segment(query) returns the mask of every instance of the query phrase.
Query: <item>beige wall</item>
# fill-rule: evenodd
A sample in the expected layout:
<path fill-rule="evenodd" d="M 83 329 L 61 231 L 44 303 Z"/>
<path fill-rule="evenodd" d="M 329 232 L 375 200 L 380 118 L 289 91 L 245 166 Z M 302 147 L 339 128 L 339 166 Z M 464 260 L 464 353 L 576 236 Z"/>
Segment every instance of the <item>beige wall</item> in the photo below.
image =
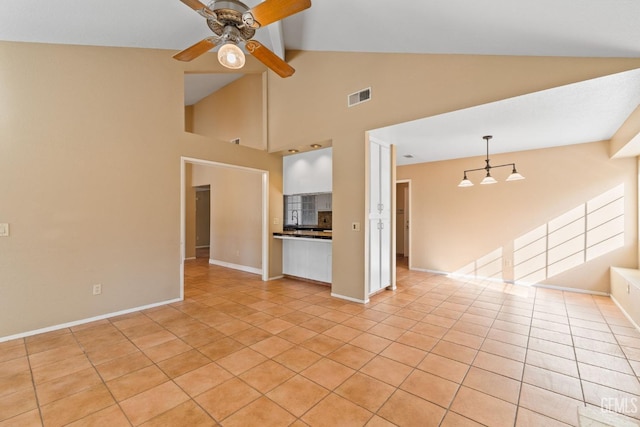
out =
<path fill-rule="evenodd" d="M 482 269 L 483 262 L 473 263 L 496 250 L 502 251 L 499 270 L 489 269 L 507 280 L 523 279 L 513 271 L 514 240 L 541 226 L 552 223 L 574 208 L 582 209 L 593 199 L 622 184 L 624 188 L 624 246 L 556 275 L 552 275 L 539 283 L 602 292 L 609 292 L 609 266 L 632 267 L 637 266 L 637 167 L 635 158 L 610 160 L 608 156 L 608 142 L 597 142 L 556 148 L 495 155 L 490 156 L 493 164 L 516 163 L 519 172 L 527 178 L 523 181 L 503 182 L 510 172 L 509 168 L 495 169 L 492 174 L 501 182 L 494 185 L 478 185 L 483 172 L 470 173 L 469 178 L 477 184 L 468 188 L 457 188 L 463 170 L 483 166 L 485 157 L 478 157 L 397 167 L 397 179 L 410 179 L 413 187 L 411 206 L 411 234 L 412 248 L 411 261 L 413 268 L 447 272 L 475 273 L 474 268 Z M 593 228 L 594 221 L 587 217 L 587 229 Z M 557 246 L 556 251 L 570 252 L 568 247 Z M 587 246 L 594 244 L 589 237 Z M 550 254 L 555 243 L 550 243 Z"/>
<path fill-rule="evenodd" d="M 209 258 L 216 263 L 231 264 L 237 267 L 247 267 L 251 269 L 262 269 L 262 173 L 225 167 L 193 165 L 193 186 L 210 185 L 211 196 L 210 249 Z"/>
<path fill-rule="evenodd" d="M 281 158 L 256 150 L 184 132 L 183 77 L 185 71 L 218 71 L 214 55 L 208 55 L 191 65 L 172 60 L 173 51 L 69 46 L 0 42 L 0 209 L 0 221 L 10 223 L 12 236 L 0 239 L 0 338 L 21 333 L 178 298 L 180 294 L 180 185 L 181 155 L 268 170 L 270 178 L 270 218 L 281 215 L 282 191 Z M 270 276 L 281 275 L 281 249 L 277 242 L 270 242 Z M 102 284 L 102 296 L 92 296 L 91 289 L 96 282 Z M 262 71 L 251 60 L 246 71 Z"/>
<path fill-rule="evenodd" d="M 0 239 L 0 337 L 178 298 L 180 277 L 180 169 L 182 156 L 238 165 L 269 171 L 269 232 L 282 228 L 273 221 L 282 216 L 282 158 L 184 131 L 183 72 L 224 72 L 212 53 L 188 64 L 172 60 L 173 51 L 0 42 L 0 221 L 11 223 L 11 237 Z M 364 300 L 365 230 L 354 232 L 349 227 L 355 220 L 365 225 L 365 130 L 453 110 L 640 66 L 640 59 L 516 58 L 443 55 L 418 55 L 292 52 L 288 57 L 298 72 L 287 80 L 268 74 L 269 151 L 275 152 L 286 146 L 333 140 L 334 220 L 333 292 Z M 373 100 L 347 111 L 346 94 L 372 85 Z M 281 241 L 270 238 L 270 277 L 281 275 Z M 249 56 L 244 72 L 261 74 L 265 68 Z M 103 284 L 103 295 L 91 296 L 91 286 L 97 282 Z"/>
<path fill-rule="evenodd" d="M 240 144 L 248 147 L 265 150 L 267 146 L 266 137 L 266 110 L 265 106 L 266 78 L 263 74 L 252 74 L 239 78 L 197 103 L 193 107 L 193 122 L 192 132 L 198 134 L 225 141 L 230 141 L 240 137 Z"/>
<path fill-rule="evenodd" d="M 185 106 L 184 117 L 184 131 L 189 132 L 193 133 L 194 121 L 194 105 L 188 105 L 190 106 Z"/>
<path fill-rule="evenodd" d="M 625 157 L 638 153 L 638 148 L 640 145 L 640 105 L 635 109 L 611 138 L 610 155 L 613 157 Z"/>
<path fill-rule="evenodd" d="M 365 131 L 401 122 L 425 117 L 639 67 L 640 59 L 535 57 L 515 57 L 448 55 L 371 54 L 318 52 L 288 52 L 289 63 L 298 71 L 289 79 L 281 79 L 269 74 L 269 132 L 270 150 L 275 151 L 291 146 L 332 139 L 334 188 L 333 197 L 333 293 L 357 299 L 365 299 L 365 231 L 353 232 L 350 227 L 352 222 L 365 223 Z M 368 86 L 372 88 L 372 100 L 352 108 L 347 108 L 347 95 Z"/>

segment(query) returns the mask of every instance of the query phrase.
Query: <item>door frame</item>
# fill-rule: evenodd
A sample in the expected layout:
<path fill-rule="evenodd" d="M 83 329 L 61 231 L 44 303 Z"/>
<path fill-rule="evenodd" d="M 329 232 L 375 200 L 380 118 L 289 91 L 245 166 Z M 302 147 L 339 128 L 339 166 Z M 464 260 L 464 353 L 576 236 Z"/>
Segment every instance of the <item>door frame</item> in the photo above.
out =
<path fill-rule="evenodd" d="M 397 191 L 397 184 L 407 183 L 407 194 L 405 200 L 405 205 L 408 205 L 408 209 L 405 209 L 405 221 L 408 221 L 410 225 L 409 231 L 405 237 L 408 238 L 408 255 L 406 254 L 404 255 L 408 256 L 408 267 L 411 271 L 412 263 L 412 248 L 411 227 L 412 222 L 411 221 L 412 216 L 411 211 L 413 206 L 412 201 L 412 179 L 401 179 L 395 181 L 395 187 Z M 394 214 L 394 222 L 393 227 L 397 226 L 396 225 L 396 218 Z"/>
<path fill-rule="evenodd" d="M 195 226 L 196 232 L 195 249 L 204 248 L 204 247 L 209 248 L 210 246 L 210 229 L 211 215 L 210 192 L 211 194 L 210 184 L 205 186 L 198 186 L 194 187 L 196 190 L 196 207 L 195 211 L 196 215 L 196 222 Z M 199 203 L 198 205 L 199 198 L 198 200 L 199 193 L 208 193 L 209 197 L 208 204 L 208 215 L 207 219 L 209 223 L 208 227 L 209 231 L 209 235 L 207 237 L 207 245 L 198 245 L 198 235 L 199 237 L 198 228 L 198 220 L 200 215 L 198 214 L 199 208 L 198 210 Z M 205 189 L 202 187 L 208 187 Z M 185 222 L 186 224 L 186 217 Z M 186 242 L 186 235 L 185 240 Z M 186 246 L 185 251 L 186 253 Z"/>
<path fill-rule="evenodd" d="M 186 193 L 185 189 L 186 179 L 186 164 L 188 163 L 210 167 L 221 167 L 247 171 L 261 174 L 261 185 L 262 203 L 261 214 L 262 256 L 261 277 L 263 281 L 268 281 L 269 275 L 269 268 L 268 207 L 268 194 L 269 172 L 265 170 L 258 169 L 234 165 L 207 160 L 181 156 L 180 177 L 180 262 L 180 298 L 184 300 L 184 267 L 186 252 Z"/>

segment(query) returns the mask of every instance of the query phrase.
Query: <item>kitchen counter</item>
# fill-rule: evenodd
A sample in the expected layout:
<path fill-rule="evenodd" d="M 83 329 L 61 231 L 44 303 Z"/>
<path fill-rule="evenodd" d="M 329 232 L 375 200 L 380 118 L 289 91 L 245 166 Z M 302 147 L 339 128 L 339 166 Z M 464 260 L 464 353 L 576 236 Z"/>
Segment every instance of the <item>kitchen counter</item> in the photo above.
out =
<path fill-rule="evenodd" d="M 303 238 L 308 239 L 319 239 L 332 240 L 332 232 L 328 231 L 297 230 L 292 231 L 273 232 L 273 235 L 275 238 L 288 239 L 286 238 L 297 239 Z"/>
<path fill-rule="evenodd" d="M 299 230 L 292 230 L 273 233 L 273 237 L 282 240 L 283 254 L 283 274 L 290 276 L 302 278 L 325 283 L 331 283 L 332 277 L 332 233 L 327 231 Z"/>

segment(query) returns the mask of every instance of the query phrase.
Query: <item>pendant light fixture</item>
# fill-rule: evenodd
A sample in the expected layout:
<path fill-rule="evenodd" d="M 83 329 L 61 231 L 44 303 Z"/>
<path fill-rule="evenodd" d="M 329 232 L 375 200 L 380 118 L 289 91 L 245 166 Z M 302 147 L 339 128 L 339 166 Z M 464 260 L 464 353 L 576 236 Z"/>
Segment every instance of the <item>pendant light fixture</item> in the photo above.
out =
<path fill-rule="evenodd" d="M 484 178 L 480 183 L 482 185 L 494 184 L 498 182 L 495 178 L 491 176 L 491 169 L 495 168 L 511 166 L 513 171 L 505 181 L 513 181 L 525 179 L 516 169 L 515 163 L 511 163 L 494 166 L 490 166 L 489 151 L 489 140 L 493 138 L 491 135 L 483 136 L 483 139 L 486 141 L 487 153 L 485 161 L 486 163 L 485 167 L 466 170 L 465 169 L 463 179 L 457 187 L 469 187 L 475 185 L 468 178 L 466 173 L 471 172 L 485 170 L 486 174 Z"/>

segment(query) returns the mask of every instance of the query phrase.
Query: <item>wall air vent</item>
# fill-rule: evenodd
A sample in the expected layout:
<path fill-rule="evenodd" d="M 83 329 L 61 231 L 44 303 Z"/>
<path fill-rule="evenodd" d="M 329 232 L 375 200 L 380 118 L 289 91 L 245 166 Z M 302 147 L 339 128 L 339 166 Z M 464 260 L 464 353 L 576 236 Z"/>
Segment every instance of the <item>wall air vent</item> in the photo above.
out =
<path fill-rule="evenodd" d="M 229 142 L 236 145 L 239 145 L 240 141 L 240 138 L 235 138 L 237 139 L 233 139 Z"/>
<path fill-rule="evenodd" d="M 371 99 L 371 88 L 369 87 L 358 92 L 348 95 L 348 107 L 351 107 L 367 101 Z"/>

